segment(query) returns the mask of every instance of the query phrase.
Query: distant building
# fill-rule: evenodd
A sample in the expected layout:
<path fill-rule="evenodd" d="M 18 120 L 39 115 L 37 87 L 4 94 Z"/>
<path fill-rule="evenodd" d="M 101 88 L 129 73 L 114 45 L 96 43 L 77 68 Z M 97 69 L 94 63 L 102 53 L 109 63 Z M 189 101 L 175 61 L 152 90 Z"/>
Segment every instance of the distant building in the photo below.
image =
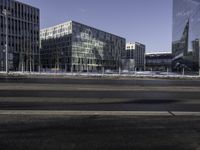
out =
<path fill-rule="evenodd" d="M 167 53 L 161 52 L 163 53 L 152 53 L 146 54 L 145 58 L 146 60 L 146 65 L 145 69 L 148 71 L 171 71 L 172 55 L 171 53 Z"/>
<path fill-rule="evenodd" d="M 100 71 L 108 69 L 113 70 L 119 69 L 121 62 L 121 57 L 124 50 L 125 52 L 125 47 L 126 39 L 106 32 L 105 32 L 86 25 L 74 21 L 71 21 L 61 24 L 45 29 L 41 30 L 41 58 L 42 68 L 46 70 L 53 70 L 86 72 L 87 71 Z"/>
<path fill-rule="evenodd" d="M 199 66 L 200 56 L 199 58 L 200 44 L 200 39 L 194 39 L 196 40 L 192 41 L 192 51 L 193 49 L 192 54 L 194 56 L 192 56 L 194 63 L 194 68 L 198 68 Z"/>
<path fill-rule="evenodd" d="M 129 68 L 129 70 L 142 70 L 140 71 L 144 70 L 145 66 L 145 49 L 146 49 L 144 44 L 139 43 L 135 42 L 137 43 L 127 43 L 126 46 L 126 50 L 123 55 L 123 61 L 128 63 L 125 63 L 123 64 L 124 68 Z M 127 66 L 128 65 L 130 66 Z"/>
<path fill-rule="evenodd" d="M 172 70 L 180 72 L 184 70 L 188 72 L 196 72 L 200 69 L 199 62 L 199 49 L 200 29 L 200 24 L 199 20 L 200 16 L 200 1 L 198 0 L 173 0 L 173 32 L 172 53 L 173 57 L 172 66 Z"/>
<path fill-rule="evenodd" d="M 0 56 L 0 71 L 5 71 L 6 69 L 6 50 L 5 52 L 6 46 L 6 18 L 4 13 L 3 15 L 3 11 L 7 10 L 8 14 L 8 50 L 8 66 L 9 70 L 14 71 L 37 71 L 39 68 L 39 44 L 40 18 L 40 14 L 39 9 L 29 5 L 13 0 L 0 0 Z"/>

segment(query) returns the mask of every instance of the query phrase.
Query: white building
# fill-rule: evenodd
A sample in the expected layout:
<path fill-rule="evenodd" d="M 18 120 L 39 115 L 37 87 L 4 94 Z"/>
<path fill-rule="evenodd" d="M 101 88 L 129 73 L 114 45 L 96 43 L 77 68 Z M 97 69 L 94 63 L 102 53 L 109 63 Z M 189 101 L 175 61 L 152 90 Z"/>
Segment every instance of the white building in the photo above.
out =
<path fill-rule="evenodd" d="M 128 68 L 135 68 L 137 70 L 144 70 L 145 66 L 145 56 L 146 46 L 143 44 L 136 42 L 134 43 L 127 43 L 126 46 L 126 50 L 124 55 L 123 53 L 123 58 L 129 60 L 134 60 L 134 63 L 131 63 L 135 65 L 136 66 L 129 66 Z M 124 67 L 126 68 L 128 67 Z"/>

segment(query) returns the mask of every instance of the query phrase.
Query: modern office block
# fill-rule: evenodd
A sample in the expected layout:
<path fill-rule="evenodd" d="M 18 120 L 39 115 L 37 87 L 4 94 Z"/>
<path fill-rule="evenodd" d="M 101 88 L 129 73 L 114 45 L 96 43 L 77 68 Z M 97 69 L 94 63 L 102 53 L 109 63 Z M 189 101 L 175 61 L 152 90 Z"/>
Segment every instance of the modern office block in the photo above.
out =
<path fill-rule="evenodd" d="M 171 53 L 163 52 L 161 53 L 150 53 L 145 55 L 145 59 L 146 65 L 145 69 L 148 71 L 171 71 L 172 58 L 172 54 Z"/>
<path fill-rule="evenodd" d="M 194 39 L 196 40 L 192 41 L 192 51 L 193 49 L 192 55 L 193 53 L 194 68 L 198 68 L 199 66 L 199 62 L 200 56 L 199 58 L 200 44 L 200 39 Z"/>
<path fill-rule="evenodd" d="M 190 72 L 195 72 L 199 70 L 199 46 L 198 42 L 200 38 L 200 20 L 199 22 L 200 14 L 200 0 L 173 0 L 173 37 L 172 50 L 173 58 L 172 67 L 173 71 L 180 71 L 184 70 Z"/>
<path fill-rule="evenodd" d="M 6 69 L 6 62 L 8 62 L 8 69 L 14 71 L 37 71 L 39 68 L 39 44 L 40 16 L 39 9 L 20 2 L 13 0 L 0 0 L 0 71 L 5 71 Z M 6 46 L 8 45 L 7 49 L 8 49 L 7 54 L 8 58 L 7 60 L 9 61 L 6 61 Z M 7 13 L 7 18 L 4 12 L 6 11 Z M 6 28 L 8 32 L 8 34 L 6 34 L 6 33 Z M 6 36 L 8 40 L 6 43 Z"/>
<path fill-rule="evenodd" d="M 121 57 L 122 53 L 125 49 L 125 39 L 121 37 L 105 32 L 83 24 L 74 21 L 71 21 L 61 24 L 45 29 L 41 30 L 41 62 L 43 70 L 49 71 L 53 70 L 77 72 L 81 72 L 94 71 L 96 72 L 108 69 L 113 70 L 119 69 L 121 65 Z"/>
<path fill-rule="evenodd" d="M 132 63 L 127 63 L 129 64 L 133 64 L 132 65 L 134 64 L 136 66 L 129 66 L 128 68 L 136 68 L 133 70 L 142 70 L 140 71 L 144 70 L 145 64 L 145 52 L 146 50 L 145 45 L 137 42 L 133 43 L 127 43 L 126 46 L 126 50 L 124 54 L 123 55 L 123 59 L 127 59 L 128 62 L 129 62 L 128 60 L 131 60 Z M 126 68 L 128 67 L 124 67 Z"/>

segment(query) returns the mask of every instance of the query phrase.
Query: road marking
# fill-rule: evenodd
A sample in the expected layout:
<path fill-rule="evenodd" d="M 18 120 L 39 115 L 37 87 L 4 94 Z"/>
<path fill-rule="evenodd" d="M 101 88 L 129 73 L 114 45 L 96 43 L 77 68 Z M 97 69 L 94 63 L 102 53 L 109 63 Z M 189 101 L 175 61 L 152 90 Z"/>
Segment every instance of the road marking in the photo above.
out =
<path fill-rule="evenodd" d="M 60 115 L 77 116 L 200 116 L 200 112 L 187 112 L 163 111 L 59 111 L 33 110 L 0 110 L 0 115 Z"/>
<path fill-rule="evenodd" d="M 200 112 L 171 112 L 176 116 L 200 116 Z"/>
<path fill-rule="evenodd" d="M 158 111 L 160 112 L 154 111 L 54 111 L 32 110 L 0 110 L 0 115 L 61 115 L 78 116 L 113 116 L 171 116 L 171 114 L 169 112 L 165 111 Z"/>
<path fill-rule="evenodd" d="M 57 84 L 53 84 L 50 86 L 47 84 L 43 84 L 25 83 L 0 83 L 0 89 L 1 91 L 10 90 L 12 91 L 15 90 L 21 91 L 26 90 L 33 90 L 33 91 L 37 90 L 46 91 L 46 90 L 53 91 L 60 91 L 58 90 L 65 91 L 71 91 L 69 90 L 82 91 L 160 91 L 179 92 L 198 92 L 200 91 L 200 87 L 184 86 L 179 86 L 173 87 L 175 86 L 169 86 L 161 87 L 163 86 L 149 87 L 145 87 L 134 85 L 123 85 L 119 86 L 103 85 L 84 85 L 84 87 L 80 87 L 80 85 L 72 84 L 67 84 L 63 85 Z"/>

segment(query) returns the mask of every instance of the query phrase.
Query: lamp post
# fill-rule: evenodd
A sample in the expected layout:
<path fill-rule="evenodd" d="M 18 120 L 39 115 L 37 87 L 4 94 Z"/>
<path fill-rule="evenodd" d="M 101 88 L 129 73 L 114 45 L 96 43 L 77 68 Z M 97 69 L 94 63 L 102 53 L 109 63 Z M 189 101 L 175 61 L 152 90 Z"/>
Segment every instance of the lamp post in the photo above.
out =
<path fill-rule="evenodd" d="M 200 75 L 200 48 L 199 50 L 199 77 Z"/>
<path fill-rule="evenodd" d="M 2 12 L 5 17 L 6 32 L 6 42 L 5 46 L 6 52 L 6 74 L 10 73 L 9 72 L 8 59 L 8 15 L 10 15 L 10 12 L 8 10 L 4 9 L 3 12 Z"/>

